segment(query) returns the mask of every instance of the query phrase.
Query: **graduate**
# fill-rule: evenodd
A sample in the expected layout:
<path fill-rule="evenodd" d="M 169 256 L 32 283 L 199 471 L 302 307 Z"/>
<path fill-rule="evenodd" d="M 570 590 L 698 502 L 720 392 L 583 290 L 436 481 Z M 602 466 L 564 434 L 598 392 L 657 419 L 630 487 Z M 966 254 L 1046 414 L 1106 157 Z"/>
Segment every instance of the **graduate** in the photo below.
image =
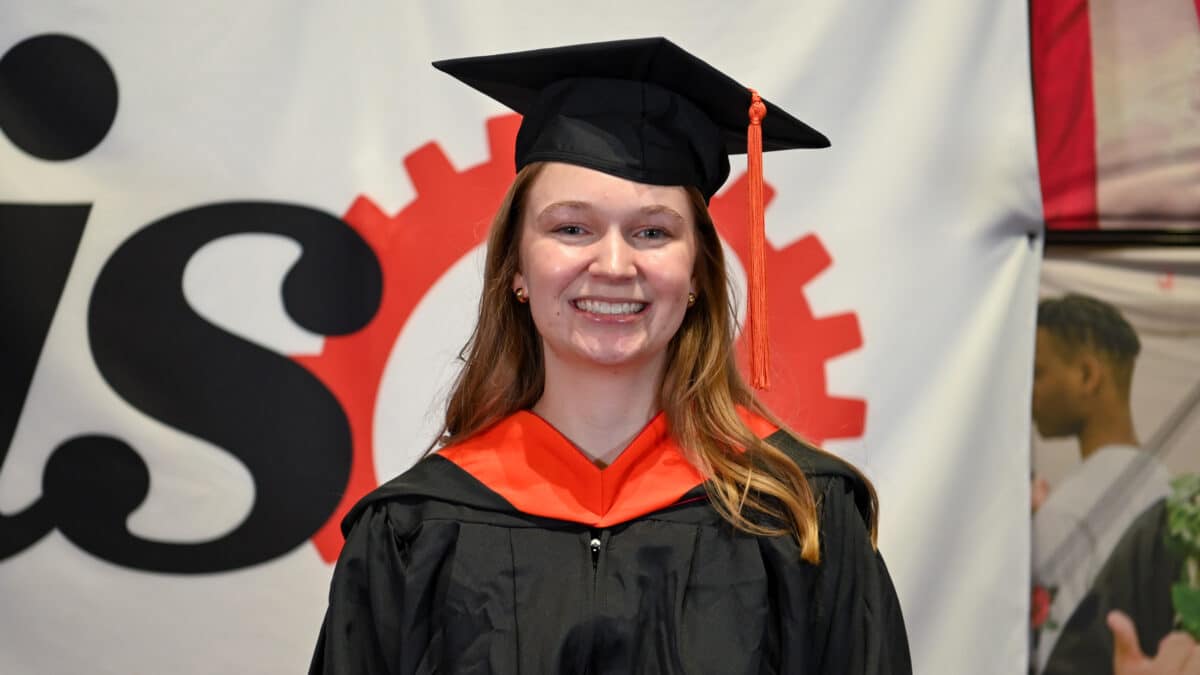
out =
<path fill-rule="evenodd" d="M 525 115 L 515 144 L 518 173 L 491 226 L 477 325 L 449 400 L 439 447 L 408 471 L 365 497 L 343 521 L 346 543 L 333 575 L 329 603 L 310 673 L 738 674 L 743 673 L 904 674 L 912 668 L 901 611 L 884 562 L 875 548 L 878 508 L 874 489 L 855 468 L 797 439 L 757 400 L 735 364 L 736 323 L 722 247 L 706 206 L 729 175 L 728 154 L 749 152 L 752 228 L 749 299 L 753 384 L 768 386 L 764 295 L 761 151 L 828 146 L 824 136 L 664 38 L 601 43 L 438 62 L 435 66 Z"/>

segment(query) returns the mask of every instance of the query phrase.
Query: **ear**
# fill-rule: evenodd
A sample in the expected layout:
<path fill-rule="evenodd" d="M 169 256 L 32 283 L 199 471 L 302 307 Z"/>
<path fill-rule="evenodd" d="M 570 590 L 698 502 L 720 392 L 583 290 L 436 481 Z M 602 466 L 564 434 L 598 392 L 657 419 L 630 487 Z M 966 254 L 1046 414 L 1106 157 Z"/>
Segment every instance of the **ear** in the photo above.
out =
<path fill-rule="evenodd" d="M 1103 373 L 1102 364 L 1095 354 L 1088 351 L 1079 354 L 1077 366 L 1079 370 L 1079 380 L 1082 390 L 1089 394 L 1093 394 L 1099 390 L 1103 377 Z"/>
<path fill-rule="evenodd" d="M 519 288 L 524 288 L 525 284 L 523 276 L 520 272 L 514 273 L 514 275 L 511 287 L 511 290 L 515 292 Z"/>

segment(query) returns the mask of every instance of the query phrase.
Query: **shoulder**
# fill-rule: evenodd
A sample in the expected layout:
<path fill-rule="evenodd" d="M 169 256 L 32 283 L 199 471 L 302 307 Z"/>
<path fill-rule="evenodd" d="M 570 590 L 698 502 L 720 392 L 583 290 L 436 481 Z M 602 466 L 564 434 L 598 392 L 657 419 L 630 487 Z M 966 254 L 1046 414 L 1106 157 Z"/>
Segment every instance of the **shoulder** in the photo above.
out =
<path fill-rule="evenodd" d="M 1125 485 L 1126 495 L 1139 511 L 1169 492 L 1169 475 L 1165 467 L 1150 453 L 1131 446 L 1112 445 L 1102 447 L 1086 459 L 1071 473 L 1051 490 L 1047 498 L 1034 517 L 1035 525 L 1044 512 L 1043 520 L 1051 518 L 1067 518 L 1077 521 L 1085 518 L 1106 495 L 1111 486 L 1120 483 Z"/>
<path fill-rule="evenodd" d="M 1077 484 L 1094 485 L 1130 478 L 1143 482 L 1167 482 L 1169 473 L 1165 465 L 1150 451 L 1131 445 L 1108 445 L 1100 448 L 1082 462 L 1074 473 L 1070 475 L 1064 485 L 1068 482 Z"/>
<path fill-rule="evenodd" d="M 844 460 L 796 438 L 782 429 L 763 439 L 787 454 L 807 476 L 810 487 L 815 497 L 825 509 L 836 507 L 833 502 L 852 501 L 864 522 L 870 525 L 875 520 L 876 502 L 873 489 L 859 470 Z"/>
<path fill-rule="evenodd" d="M 456 511 L 468 510 L 486 512 L 512 512 L 512 507 L 508 502 L 450 461 L 439 455 L 431 455 L 423 458 L 407 471 L 369 492 L 354 505 L 343 520 L 341 526 L 344 535 L 348 533 L 355 523 L 369 510 L 392 507 L 418 507 L 424 509 L 431 504 L 444 505 L 443 510 Z"/>

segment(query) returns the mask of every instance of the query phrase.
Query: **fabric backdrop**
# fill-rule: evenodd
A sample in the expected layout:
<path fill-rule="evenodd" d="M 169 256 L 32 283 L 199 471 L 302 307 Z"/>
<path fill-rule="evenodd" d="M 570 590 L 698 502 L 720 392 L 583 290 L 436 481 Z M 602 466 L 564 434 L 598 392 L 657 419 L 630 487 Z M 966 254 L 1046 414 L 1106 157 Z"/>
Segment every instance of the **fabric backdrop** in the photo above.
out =
<path fill-rule="evenodd" d="M 1200 0 L 1032 0 L 1031 42 L 1042 189 L 1044 197 L 1046 226 L 1053 230 L 1153 230 L 1200 231 L 1200 126 L 1196 122 L 1200 79 Z"/>
<path fill-rule="evenodd" d="M 458 351 L 468 335 L 480 282 L 479 242 L 511 172 L 516 117 L 428 66 L 433 59 L 635 36 L 666 35 L 831 136 L 832 149 L 767 155 L 769 276 L 776 388 L 765 398 L 787 420 L 866 470 L 883 501 L 881 547 L 896 580 L 919 673 L 1019 673 L 1025 664 L 1028 603 L 1028 403 L 1041 222 L 1024 2 L 913 0 L 902 3 L 668 3 L 618 2 L 596 5 L 441 2 L 146 2 L 10 3 L 0 24 L 0 525 L 0 673 L 285 673 L 306 668 L 340 541 L 336 521 L 355 497 L 410 465 L 430 442 Z M 738 162 L 713 207 L 740 279 L 745 187 Z"/>

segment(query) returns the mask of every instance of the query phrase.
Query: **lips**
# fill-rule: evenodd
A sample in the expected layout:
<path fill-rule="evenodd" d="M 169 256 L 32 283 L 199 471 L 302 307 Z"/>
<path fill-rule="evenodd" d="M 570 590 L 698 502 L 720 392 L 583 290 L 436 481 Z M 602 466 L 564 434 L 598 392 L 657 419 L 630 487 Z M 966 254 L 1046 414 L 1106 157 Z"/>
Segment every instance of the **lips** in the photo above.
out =
<path fill-rule="evenodd" d="M 637 314 L 643 311 L 648 303 L 628 301 L 610 301 L 591 299 L 577 299 L 572 304 L 579 310 L 593 314 L 609 316 L 627 316 Z"/>

